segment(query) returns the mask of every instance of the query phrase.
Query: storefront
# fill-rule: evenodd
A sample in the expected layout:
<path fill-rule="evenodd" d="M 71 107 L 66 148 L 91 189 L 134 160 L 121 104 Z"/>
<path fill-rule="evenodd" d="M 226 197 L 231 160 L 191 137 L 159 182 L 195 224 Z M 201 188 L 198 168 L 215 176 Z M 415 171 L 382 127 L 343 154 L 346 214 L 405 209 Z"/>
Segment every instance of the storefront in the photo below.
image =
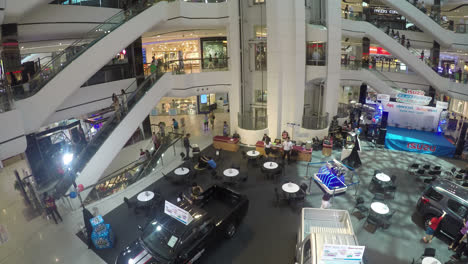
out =
<path fill-rule="evenodd" d="M 218 93 L 214 94 L 205 94 L 197 96 L 193 96 L 184 98 L 170 97 L 163 97 L 159 102 L 156 107 L 155 106 L 151 112 L 151 116 L 160 116 L 169 115 L 173 116 L 178 115 L 192 115 L 208 113 L 209 111 L 213 110 L 217 112 L 223 112 L 227 111 L 229 106 L 228 95 L 227 93 Z"/>
<path fill-rule="evenodd" d="M 228 56 L 227 49 L 227 41 L 226 37 L 211 37 L 209 38 L 201 38 L 200 41 L 202 53 L 201 56 L 203 62 L 202 69 L 208 69 L 212 67 L 215 68 L 221 68 L 227 66 L 227 60 Z"/>

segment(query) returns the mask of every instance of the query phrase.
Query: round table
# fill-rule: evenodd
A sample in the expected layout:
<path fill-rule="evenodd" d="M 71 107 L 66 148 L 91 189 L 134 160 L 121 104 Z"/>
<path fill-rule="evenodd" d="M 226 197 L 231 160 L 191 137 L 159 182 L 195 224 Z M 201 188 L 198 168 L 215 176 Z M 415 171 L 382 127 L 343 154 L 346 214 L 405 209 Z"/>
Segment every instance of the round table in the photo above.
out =
<path fill-rule="evenodd" d="M 180 167 L 176 169 L 175 168 L 174 173 L 177 175 L 185 175 L 189 173 L 189 169 L 185 167 Z"/>
<path fill-rule="evenodd" d="M 278 168 L 278 164 L 275 162 L 265 162 L 263 166 L 267 169 L 274 169 Z"/>
<path fill-rule="evenodd" d="M 223 174 L 227 177 L 235 177 L 239 175 L 239 170 L 233 168 L 229 168 L 229 169 L 224 170 Z"/>
<path fill-rule="evenodd" d="M 298 192 L 300 188 L 297 184 L 289 182 L 290 183 L 286 183 L 282 185 L 282 190 L 288 193 L 294 193 Z"/>
<path fill-rule="evenodd" d="M 138 194 L 137 199 L 138 201 L 143 202 L 147 202 L 153 199 L 154 197 L 154 193 L 150 191 L 145 191 Z"/>
<path fill-rule="evenodd" d="M 422 261 L 421 263 L 424 264 L 441 264 L 441 262 L 435 258 L 433 257 L 425 257 Z"/>
<path fill-rule="evenodd" d="M 387 175 L 382 173 L 378 173 L 377 175 L 376 173 L 376 178 L 380 181 L 384 182 L 388 182 L 392 179 Z"/>
<path fill-rule="evenodd" d="M 261 153 L 255 150 L 250 150 L 252 151 L 248 151 L 247 154 L 249 157 L 258 157 L 260 154 Z"/>
<path fill-rule="evenodd" d="M 379 202 L 373 202 L 371 205 L 371 209 L 378 214 L 384 215 L 388 213 L 390 211 L 387 205 L 383 203 Z"/>

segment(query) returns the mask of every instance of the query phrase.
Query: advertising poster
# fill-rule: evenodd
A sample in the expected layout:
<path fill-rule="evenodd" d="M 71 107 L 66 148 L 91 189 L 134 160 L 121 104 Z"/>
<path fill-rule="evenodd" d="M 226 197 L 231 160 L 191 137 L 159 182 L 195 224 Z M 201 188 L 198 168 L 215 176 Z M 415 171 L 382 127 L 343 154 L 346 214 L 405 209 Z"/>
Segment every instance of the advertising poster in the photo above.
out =
<path fill-rule="evenodd" d="M 384 111 L 389 112 L 388 121 L 389 126 L 410 127 L 414 129 L 423 130 L 423 128 L 430 131 L 431 129 L 437 130 L 440 114 L 442 111 L 442 109 L 433 107 L 414 105 L 392 102 L 388 102 L 383 104 Z"/>
<path fill-rule="evenodd" d="M 424 105 L 428 105 L 432 99 L 431 97 L 421 95 L 413 94 L 402 93 L 398 93 L 396 96 L 396 101 L 399 102 L 409 104 Z"/>
<path fill-rule="evenodd" d="M 324 244 L 324 251 L 322 256 L 322 260 L 328 262 L 332 260 L 341 261 L 344 263 L 348 263 L 362 260 L 363 254 L 364 254 L 365 246 L 338 245 Z"/>

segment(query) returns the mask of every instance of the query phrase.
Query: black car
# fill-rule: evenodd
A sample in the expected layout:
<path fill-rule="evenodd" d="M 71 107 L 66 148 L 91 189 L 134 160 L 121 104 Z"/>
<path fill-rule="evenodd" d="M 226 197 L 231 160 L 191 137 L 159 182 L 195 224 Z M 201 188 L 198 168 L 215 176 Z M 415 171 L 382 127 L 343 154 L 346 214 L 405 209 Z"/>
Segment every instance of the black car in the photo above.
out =
<path fill-rule="evenodd" d="M 232 238 L 236 232 L 238 226 L 247 213 L 249 201 L 246 197 L 231 190 L 215 185 L 203 192 L 201 199 L 197 201 L 192 205 L 186 202 L 182 202 L 176 205 L 188 212 L 194 219 L 187 225 L 166 214 L 162 214 L 151 221 L 142 231 L 142 235 L 122 251 L 116 260 L 116 264 L 168 264 L 193 263 L 198 260 L 211 244 L 220 242 L 224 238 Z"/>
<path fill-rule="evenodd" d="M 426 229 L 429 221 L 434 216 L 438 217 L 442 215 L 443 211 L 447 212 L 447 214 L 439 225 L 438 230 L 441 233 L 447 236 L 453 240 L 460 231 L 463 225 L 463 219 L 468 218 L 468 190 L 459 185 L 447 180 L 435 180 L 432 184 L 427 187 L 418 201 L 417 206 L 417 212 L 423 217 Z"/>

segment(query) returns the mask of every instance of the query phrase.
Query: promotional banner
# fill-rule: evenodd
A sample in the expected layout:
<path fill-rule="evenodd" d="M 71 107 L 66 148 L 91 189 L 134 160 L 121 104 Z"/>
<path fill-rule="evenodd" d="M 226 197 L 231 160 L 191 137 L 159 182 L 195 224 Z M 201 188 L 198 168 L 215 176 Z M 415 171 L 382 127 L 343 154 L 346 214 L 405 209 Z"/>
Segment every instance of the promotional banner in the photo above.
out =
<path fill-rule="evenodd" d="M 338 245 L 325 244 L 323 247 L 322 261 L 327 261 L 333 260 L 344 261 L 357 261 L 362 260 L 363 254 L 364 254 L 365 246 Z"/>
<path fill-rule="evenodd" d="M 455 146 L 448 141 L 443 135 L 432 132 L 413 130 L 403 128 L 387 127 L 387 131 L 385 141 L 385 147 L 389 149 L 411 152 L 415 152 L 425 154 L 429 154 L 437 156 L 453 157 L 455 150 Z"/>
<path fill-rule="evenodd" d="M 433 98 L 421 95 L 404 93 L 398 93 L 396 96 L 396 101 L 399 102 L 409 104 L 424 105 L 428 105 L 432 99 Z"/>
<path fill-rule="evenodd" d="M 165 205 L 164 212 L 168 215 L 183 223 L 183 224 L 188 225 L 193 219 L 193 218 L 190 214 L 190 213 L 183 209 L 171 203 L 166 200 L 165 203 Z"/>
<path fill-rule="evenodd" d="M 425 94 L 426 93 L 422 90 L 414 90 L 408 89 L 406 93 L 409 94 L 417 95 L 421 95 L 424 96 Z"/>
<path fill-rule="evenodd" d="M 408 128 L 421 130 L 432 131 L 432 130 L 437 131 L 439 120 L 440 114 L 443 109 L 439 108 L 425 106 L 413 105 L 406 104 L 393 102 L 382 103 L 385 112 L 386 111 L 389 112 L 388 120 L 388 124 L 392 126 Z"/>

